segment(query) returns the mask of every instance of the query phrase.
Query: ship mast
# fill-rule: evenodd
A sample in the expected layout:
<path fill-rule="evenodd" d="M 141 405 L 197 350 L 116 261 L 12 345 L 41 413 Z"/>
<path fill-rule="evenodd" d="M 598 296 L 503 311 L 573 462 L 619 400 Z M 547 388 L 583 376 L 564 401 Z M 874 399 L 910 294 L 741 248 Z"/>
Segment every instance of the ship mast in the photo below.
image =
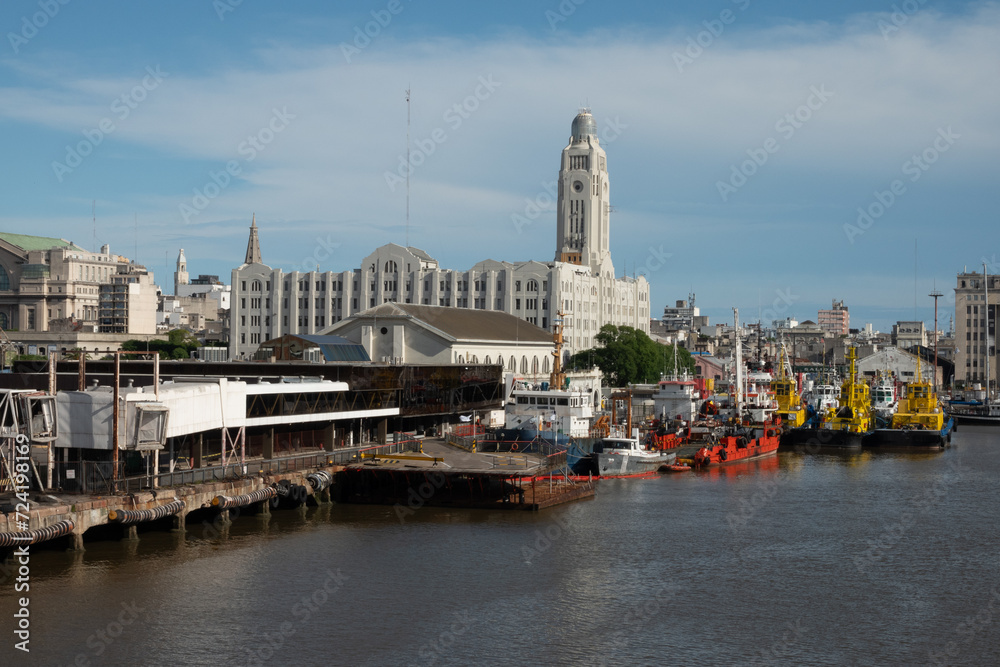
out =
<path fill-rule="evenodd" d="M 562 372 L 561 359 L 563 340 L 563 316 L 562 312 L 557 312 L 557 317 L 553 322 L 553 337 L 554 349 L 553 354 L 554 358 L 553 365 L 553 369 L 550 375 L 549 383 L 550 389 L 557 390 L 561 390 L 565 382 L 566 374 Z"/>
<path fill-rule="evenodd" d="M 737 419 L 741 418 L 743 410 L 743 378 L 742 359 L 741 342 L 739 332 L 739 317 L 738 308 L 734 308 L 734 328 L 735 350 L 734 354 L 735 358 L 736 372 L 736 407 Z"/>

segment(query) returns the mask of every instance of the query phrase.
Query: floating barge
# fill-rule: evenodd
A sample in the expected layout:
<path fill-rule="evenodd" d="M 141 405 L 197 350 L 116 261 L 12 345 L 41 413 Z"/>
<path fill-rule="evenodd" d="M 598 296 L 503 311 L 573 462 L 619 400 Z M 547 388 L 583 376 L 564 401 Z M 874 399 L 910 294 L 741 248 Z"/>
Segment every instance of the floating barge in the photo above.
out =
<path fill-rule="evenodd" d="M 536 511 L 561 504 L 595 496 L 596 480 L 584 478 L 505 470 L 467 470 L 443 468 L 421 468 L 356 464 L 348 466 L 337 475 L 337 501 L 347 503 L 397 505 L 412 510 L 427 506 L 463 508 Z"/>

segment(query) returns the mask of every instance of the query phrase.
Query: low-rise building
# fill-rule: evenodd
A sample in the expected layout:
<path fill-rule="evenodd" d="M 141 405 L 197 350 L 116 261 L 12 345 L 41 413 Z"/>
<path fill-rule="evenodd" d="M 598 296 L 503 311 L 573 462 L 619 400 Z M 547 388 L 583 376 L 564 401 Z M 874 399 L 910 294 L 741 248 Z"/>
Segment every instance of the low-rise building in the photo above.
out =
<path fill-rule="evenodd" d="M 917 346 L 926 346 L 928 343 L 928 335 L 923 321 L 900 321 L 893 325 L 892 336 L 893 345 L 901 349 L 907 350 Z"/>
<path fill-rule="evenodd" d="M 500 365 L 509 371 L 525 374 L 548 373 L 552 368 L 554 348 L 553 335 L 508 313 L 438 306 L 386 303 L 354 315 L 324 331 L 361 344 L 373 361 L 416 364 L 441 363 Z"/>

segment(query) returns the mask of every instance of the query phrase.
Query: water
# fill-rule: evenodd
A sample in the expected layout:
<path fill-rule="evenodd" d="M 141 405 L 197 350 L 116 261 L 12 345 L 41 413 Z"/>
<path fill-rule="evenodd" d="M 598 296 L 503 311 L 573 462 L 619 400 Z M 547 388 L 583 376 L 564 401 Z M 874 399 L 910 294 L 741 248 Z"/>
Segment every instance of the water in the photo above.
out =
<path fill-rule="evenodd" d="M 703 473 L 683 473 L 657 479 L 602 481 L 596 499 L 534 514 L 423 508 L 401 522 L 392 507 L 332 506 L 237 520 L 227 533 L 189 524 L 187 534 L 145 533 L 138 542 L 89 543 L 85 554 L 38 551 L 31 556 L 31 655 L 15 652 L 9 631 L 15 599 L 11 580 L 0 585 L 0 605 L 4 627 L 0 664 L 73 665 L 514 665 L 591 664 L 988 665 L 1000 659 L 1000 563 L 996 516 L 1000 474 L 1000 437 L 985 428 L 963 427 L 950 450 L 938 454 L 781 455 L 776 459 Z"/>

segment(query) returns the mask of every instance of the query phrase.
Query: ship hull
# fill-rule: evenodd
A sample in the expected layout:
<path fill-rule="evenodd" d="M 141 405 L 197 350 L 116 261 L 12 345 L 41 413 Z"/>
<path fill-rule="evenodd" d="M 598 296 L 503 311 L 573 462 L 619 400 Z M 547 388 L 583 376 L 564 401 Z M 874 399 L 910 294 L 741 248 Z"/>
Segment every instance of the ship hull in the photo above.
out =
<path fill-rule="evenodd" d="M 786 449 L 796 449 L 811 448 L 838 450 L 861 450 L 866 433 L 856 433 L 843 430 L 838 430 L 810 427 L 789 430 L 783 434 L 781 440 L 781 448 Z"/>
<path fill-rule="evenodd" d="M 726 438 L 725 441 L 734 440 L 700 450 L 705 453 L 696 454 L 694 459 L 696 466 L 701 467 L 723 466 L 738 463 L 742 463 L 776 455 L 779 447 L 779 436 L 775 435 L 750 440 L 746 445 L 741 447 L 735 442 L 736 438 Z"/>
<path fill-rule="evenodd" d="M 673 464 L 676 460 L 676 453 L 667 453 L 655 456 L 639 456 L 627 453 L 603 452 L 595 452 L 590 455 L 590 472 L 595 475 L 606 478 L 646 476 L 656 474 L 661 466 Z"/>
<path fill-rule="evenodd" d="M 953 423 L 950 419 L 941 431 L 909 429 L 877 429 L 864 440 L 864 447 L 881 448 L 908 448 L 928 450 L 944 449 L 950 442 Z"/>

